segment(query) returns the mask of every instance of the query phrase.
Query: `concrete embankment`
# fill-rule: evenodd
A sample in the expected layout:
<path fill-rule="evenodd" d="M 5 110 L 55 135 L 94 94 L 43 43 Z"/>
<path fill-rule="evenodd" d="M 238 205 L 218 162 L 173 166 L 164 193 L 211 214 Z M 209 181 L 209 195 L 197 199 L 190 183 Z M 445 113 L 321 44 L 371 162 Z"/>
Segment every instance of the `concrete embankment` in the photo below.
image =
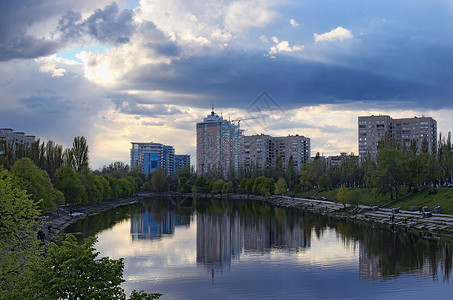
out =
<path fill-rule="evenodd" d="M 375 208 L 367 206 L 348 207 L 346 208 L 342 205 L 333 202 L 299 198 L 283 197 L 271 197 L 265 200 L 273 204 L 281 206 L 290 207 L 312 211 L 315 213 L 326 213 L 334 217 L 351 219 L 370 223 L 387 225 L 394 230 L 399 228 L 443 235 L 448 236 L 453 236 L 453 215 L 437 214 L 433 214 L 429 217 L 425 214 L 418 212 L 412 212 L 400 210 L 381 208 Z"/>
<path fill-rule="evenodd" d="M 48 218 L 46 220 L 48 223 L 44 229 L 46 245 L 53 240 L 56 235 L 57 235 L 66 228 L 78 220 L 121 206 L 128 205 L 136 203 L 142 199 L 154 196 L 160 196 L 158 194 L 146 192 L 144 193 L 139 193 L 132 196 L 113 199 L 94 205 L 78 205 L 71 208 L 65 206 L 59 213 L 55 212 L 47 213 L 44 215 Z M 68 213 L 70 210 L 72 214 Z"/>

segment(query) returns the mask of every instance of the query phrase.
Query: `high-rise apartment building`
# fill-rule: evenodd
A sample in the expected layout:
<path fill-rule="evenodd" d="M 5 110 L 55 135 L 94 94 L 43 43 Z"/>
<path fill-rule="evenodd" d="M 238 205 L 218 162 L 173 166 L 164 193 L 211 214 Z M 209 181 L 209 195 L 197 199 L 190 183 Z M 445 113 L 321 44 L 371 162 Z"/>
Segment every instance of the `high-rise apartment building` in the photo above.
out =
<path fill-rule="evenodd" d="M 197 140 L 197 172 L 198 176 L 205 175 L 211 170 L 216 170 L 221 173 L 225 179 L 231 170 L 238 171 L 244 160 L 244 151 L 243 130 L 231 122 L 218 115 L 212 110 L 210 115 L 203 119 L 203 121 L 196 124 Z"/>
<path fill-rule="evenodd" d="M 179 169 L 181 169 L 185 167 L 186 166 L 190 166 L 190 155 L 186 154 L 184 155 L 175 155 L 175 172 Z"/>
<path fill-rule="evenodd" d="M 401 149 L 410 149 L 412 141 L 416 141 L 417 149 L 418 154 L 422 149 L 425 138 L 428 153 L 437 153 L 437 122 L 433 118 L 424 116 L 411 118 L 394 119 L 387 115 L 373 116 L 358 116 L 358 135 L 359 155 L 361 159 L 369 155 L 373 159 L 377 156 L 379 141 L 387 134 L 392 138 Z"/>
<path fill-rule="evenodd" d="M 152 173 L 158 166 L 162 167 L 166 171 L 167 175 L 173 177 L 177 167 L 183 166 L 185 162 L 190 165 L 190 155 L 175 155 L 175 151 L 173 146 L 164 145 L 159 143 L 140 143 L 132 142 L 131 155 L 131 168 L 132 168 L 138 165 L 142 171 L 146 174 Z M 183 159 L 179 159 L 179 157 L 184 157 Z"/>
<path fill-rule="evenodd" d="M 253 162 L 258 167 L 262 169 L 270 169 L 274 167 L 279 156 L 282 160 L 282 165 L 286 168 L 292 155 L 293 163 L 296 170 L 300 170 L 302 165 L 310 160 L 310 138 L 298 135 L 290 135 L 283 137 L 274 137 L 262 134 L 260 135 L 244 136 L 245 165 L 250 166 Z"/>

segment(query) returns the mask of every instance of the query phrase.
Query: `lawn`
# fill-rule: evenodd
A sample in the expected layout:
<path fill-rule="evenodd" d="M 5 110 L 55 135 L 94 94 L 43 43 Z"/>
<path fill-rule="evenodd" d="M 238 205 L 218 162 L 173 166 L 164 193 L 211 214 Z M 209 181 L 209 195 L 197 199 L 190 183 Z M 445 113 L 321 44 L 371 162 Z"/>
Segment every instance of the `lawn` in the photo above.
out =
<path fill-rule="evenodd" d="M 411 206 L 422 207 L 427 206 L 432 212 L 436 206 L 440 206 L 443 214 L 453 214 L 453 188 L 440 188 L 436 189 L 426 189 L 416 193 L 386 207 L 399 207 L 404 210 L 410 210 Z M 346 196 L 346 200 L 348 203 L 375 206 L 382 205 L 390 200 L 390 195 L 381 195 L 370 188 L 349 188 Z M 335 201 L 336 196 L 338 189 L 329 189 L 327 190 L 314 189 L 303 192 L 297 194 L 298 197 L 320 199 L 324 197 L 328 200 Z"/>
<path fill-rule="evenodd" d="M 420 207 L 427 206 L 432 212 L 435 206 L 440 206 L 443 214 L 453 214 L 453 188 L 440 188 L 436 189 L 426 189 L 422 191 L 418 192 L 391 205 L 388 207 L 399 207 L 404 210 L 410 210 L 411 205 L 412 206 Z"/>
<path fill-rule="evenodd" d="M 374 190 L 370 188 L 349 188 L 345 198 L 348 203 L 367 205 L 371 206 L 380 205 L 390 200 L 389 195 L 381 195 L 372 191 Z M 336 196 L 338 189 L 329 189 L 327 190 L 314 189 L 297 194 L 298 197 L 320 199 L 324 197 L 328 200 L 335 201 Z"/>

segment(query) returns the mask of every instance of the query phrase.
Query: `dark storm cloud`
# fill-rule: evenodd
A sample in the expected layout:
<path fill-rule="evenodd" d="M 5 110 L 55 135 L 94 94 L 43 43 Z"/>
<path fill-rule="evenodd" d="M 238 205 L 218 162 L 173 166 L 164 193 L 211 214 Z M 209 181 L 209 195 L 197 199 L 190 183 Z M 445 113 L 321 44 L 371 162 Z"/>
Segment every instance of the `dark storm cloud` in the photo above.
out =
<path fill-rule="evenodd" d="M 45 20 L 62 8 L 54 8 L 47 2 L 22 0 L 16 1 L 1 1 L 0 8 L 0 62 L 20 58 L 35 58 L 54 54 L 60 49 L 72 43 L 78 43 L 87 37 L 100 42 L 114 45 L 128 43 L 136 27 L 133 17 L 133 11 L 129 9 L 120 10 L 114 1 L 103 9 L 97 9 L 87 19 L 82 20 L 80 12 L 68 11 L 60 18 L 54 31 L 38 36 L 27 34 L 27 30 Z M 52 37 L 44 37 L 48 34 Z"/>
<path fill-rule="evenodd" d="M 136 27 L 136 25 L 133 19 L 133 11 L 129 9 L 125 9 L 120 11 L 118 6 L 114 1 L 103 9 L 96 9 L 93 14 L 83 21 L 80 12 L 69 11 L 59 19 L 57 29 L 55 33 L 62 41 L 75 41 L 88 35 L 91 38 L 103 43 L 114 44 L 121 44 L 129 42 L 130 37 L 133 33 Z"/>
<path fill-rule="evenodd" d="M 0 61 L 4 61 L 17 58 L 31 58 L 48 55 L 54 53 L 58 48 L 58 43 L 41 37 L 35 37 L 26 33 L 27 28 L 39 21 L 45 19 L 49 12 L 46 9 L 52 10 L 52 8 L 47 8 L 38 1 L 28 0 L 23 0 L 11 1 L 5 0 L 0 2 Z"/>
<path fill-rule="evenodd" d="M 133 20 L 133 12 L 129 9 L 125 9 L 120 12 L 118 5 L 114 2 L 102 9 L 96 9 L 94 13 L 85 20 L 82 24 L 83 31 L 87 32 L 92 37 L 102 42 L 117 44 L 125 43 L 129 42 L 129 38 L 132 34 L 136 26 Z"/>
<path fill-rule="evenodd" d="M 437 71 L 429 70 L 430 78 L 425 78 L 423 73 L 407 76 L 393 76 L 392 72 L 397 70 L 390 69 L 385 73 L 374 72 L 371 62 L 368 69 L 362 66 L 358 68 L 306 61 L 299 59 L 281 57 L 273 61 L 259 53 L 234 53 L 230 52 L 217 56 L 196 57 L 175 61 L 170 65 L 156 65 L 151 68 L 138 68 L 135 73 L 128 74 L 127 88 L 136 89 L 162 90 L 182 94 L 200 94 L 202 101 L 186 100 L 188 105 L 205 106 L 213 101 L 223 106 L 246 108 L 262 91 L 267 91 L 281 107 L 290 108 L 321 103 L 336 104 L 357 101 L 373 101 L 407 103 L 435 108 L 445 106 L 452 106 L 451 100 L 452 88 L 449 83 L 453 78 L 450 73 L 446 79 L 443 73 L 448 66 L 443 66 Z M 174 75 L 160 76 L 165 73 Z M 178 103 L 182 99 L 175 99 Z"/>
<path fill-rule="evenodd" d="M 73 106 L 70 100 L 64 97 L 60 96 L 53 90 L 46 89 L 44 90 L 36 91 L 36 93 L 30 97 L 19 99 L 19 103 L 23 104 L 27 108 L 41 115 L 61 115 L 66 114 L 72 110 Z"/>

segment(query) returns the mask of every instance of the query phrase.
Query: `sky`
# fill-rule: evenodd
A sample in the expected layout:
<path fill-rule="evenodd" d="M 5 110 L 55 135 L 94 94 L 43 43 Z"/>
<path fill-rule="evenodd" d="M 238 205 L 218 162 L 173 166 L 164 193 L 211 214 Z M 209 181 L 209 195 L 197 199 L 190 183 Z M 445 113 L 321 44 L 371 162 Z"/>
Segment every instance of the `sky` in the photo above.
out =
<path fill-rule="evenodd" d="M 196 138 L 195 125 L 210 113 L 213 104 L 217 113 L 240 124 L 246 135 L 262 133 L 280 136 L 298 134 L 310 137 L 312 154 L 337 155 L 342 152 L 357 152 L 357 116 L 384 114 L 395 118 L 421 116 L 431 116 L 438 121 L 438 132 L 446 133 L 453 128 L 453 2 L 449 0 L 367 0 L 243 0 L 232 1 L 190 0 L 108 0 L 62 0 L 46 1 L 24 0 L 2 0 L 0 4 L 0 128 L 10 128 L 70 147 L 75 136 L 85 136 L 89 143 L 91 168 L 96 169 L 115 161 L 129 163 L 131 142 L 157 142 L 174 146 L 177 154 L 190 154 L 195 165 Z"/>

